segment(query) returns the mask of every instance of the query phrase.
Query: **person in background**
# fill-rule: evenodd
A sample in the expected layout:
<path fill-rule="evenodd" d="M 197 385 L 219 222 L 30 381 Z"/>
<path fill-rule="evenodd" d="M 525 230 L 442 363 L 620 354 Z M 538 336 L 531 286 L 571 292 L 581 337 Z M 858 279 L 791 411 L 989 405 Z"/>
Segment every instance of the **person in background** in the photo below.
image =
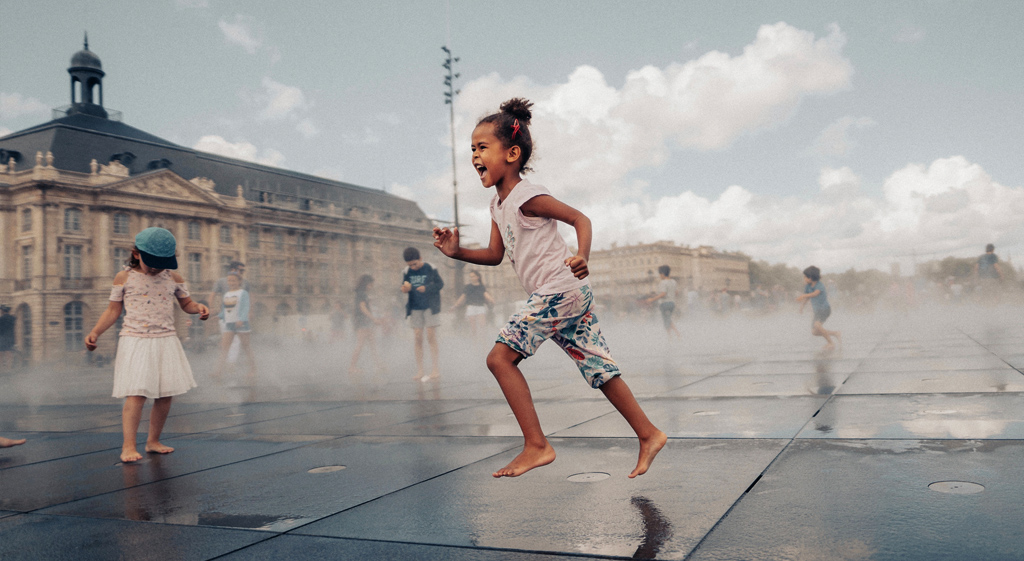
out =
<path fill-rule="evenodd" d="M 465 286 L 463 293 L 453 305 L 451 309 L 455 310 L 461 305 L 466 304 L 465 315 L 473 336 L 477 336 L 486 321 L 488 306 L 493 306 L 495 302 L 494 298 L 489 294 L 482 282 L 482 277 L 478 271 L 469 271 L 468 276 L 468 282 Z"/>

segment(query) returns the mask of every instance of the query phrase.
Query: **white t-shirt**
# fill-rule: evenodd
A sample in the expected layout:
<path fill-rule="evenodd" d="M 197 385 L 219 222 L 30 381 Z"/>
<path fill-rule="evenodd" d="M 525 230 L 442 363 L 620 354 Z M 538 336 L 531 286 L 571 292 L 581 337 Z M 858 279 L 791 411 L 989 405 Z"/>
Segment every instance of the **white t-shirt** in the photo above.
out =
<path fill-rule="evenodd" d="M 661 303 L 674 303 L 677 289 L 677 282 L 669 277 L 660 281 L 658 287 L 658 293 L 666 293 L 660 300 Z"/>
<path fill-rule="evenodd" d="M 550 195 L 550 190 L 522 179 L 502 202 L 496 194 L 493 198 L 490 207 L 491 215 L 501 234 L 507 256 L 527 293 L 545 295 L 561 293 L 588 285 L 588 279 L 577 279 L 563 261 L 573 255 L 565 241 L 557 230 L 557 221 L 549 218 L 524 216 L 519 207 L 536 196 Z"/>
<path fill-rule="evenodd" d="M 222 301 L 224 313 L 224 319 L 225 323 L 231 324 L 240 320 L 240 306 L 243 289 L 229 291 L 224 293 Z"/>

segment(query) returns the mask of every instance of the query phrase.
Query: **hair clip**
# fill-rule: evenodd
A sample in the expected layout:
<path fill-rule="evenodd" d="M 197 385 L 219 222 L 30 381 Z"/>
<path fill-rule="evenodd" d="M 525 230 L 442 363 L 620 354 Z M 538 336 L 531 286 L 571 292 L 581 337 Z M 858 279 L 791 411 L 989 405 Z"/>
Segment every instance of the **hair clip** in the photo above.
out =
<path fill-rule="evenodd" d="M 520 126 L 517 118 L 515 120 L 512 126 L 513 128 L 513 132 L 511 138 L 513 140 L 514 140 L 516 135 L 519 131 L 520 130 Z"/>

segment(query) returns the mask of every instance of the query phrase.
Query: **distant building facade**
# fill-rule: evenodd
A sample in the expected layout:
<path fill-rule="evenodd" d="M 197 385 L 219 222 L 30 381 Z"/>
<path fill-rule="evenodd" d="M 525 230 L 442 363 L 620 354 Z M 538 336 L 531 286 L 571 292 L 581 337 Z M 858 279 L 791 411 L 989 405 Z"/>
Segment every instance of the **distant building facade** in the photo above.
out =
<path fill-rule="evenodd" d="M 379 314 L 400 309 L 399 277 L 404 247 L 413 246 L 430 256 L 432 222 L 414 202 L 371 189 L 192 150 L 121 123 L 118 114 L 102 107 L 102 65 L 87 45 L 71 59 L 72 104 L 55 112 L 53 121 L 0 138 L 0 304 L 10 305 L 18 319 L 16 346 L 33 361 L 57 359 L 83 351 L 83 338 L 106 307 L 112 279 L 129 255 L 136 232 L 153 225 L 171 229 L 178 241 L 179 272 L 186 278 L 194 299 L 206 302 L 215 280 L 226 274 L 228 262 L 239 260 L 247 265 L 246 277 L 254 293 L 256 329 L 272 329 L 276 317 L 309 313 L 326 313 L 336 300 L 351 311 L 351 288 L 362 273 L 374 275 Z M 101 339 L 101 352 L 112 349 L 116 336 Z M 450 287 L 453 268 L 440 267 Z M 179 337 L 188 333 L 180 313 Z"/>
<path fill-rule="evenodd" d="M 655 293 L 659 279 L 658 266 L 668 265 L 680 291 L 693 288 L 701 292 L 710 292 L 726 290 L 734 294 L 746 294 L 750 291 L 749 258 L 740 254 L 721 252 L 707 246 L 693 248 L 666 241 L 656 243 L 616 246 L 606 250 L 592 251 L 589 266 L 591 273 L 591 283 L 600 303 L 615 309 L 628 310 L 638 299 Z"/>

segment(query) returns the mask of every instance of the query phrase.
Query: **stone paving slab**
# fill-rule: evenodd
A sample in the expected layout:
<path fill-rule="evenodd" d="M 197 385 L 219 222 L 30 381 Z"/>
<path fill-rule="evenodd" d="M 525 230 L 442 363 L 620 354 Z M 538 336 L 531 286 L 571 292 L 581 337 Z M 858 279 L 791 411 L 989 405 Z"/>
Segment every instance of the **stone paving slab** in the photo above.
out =
<path fill-rule="evenodd" d="M 460 436 L 521 437 L 522 432 L 508 405 L 502 402 L 497 402 L 475 407 L 465 408 L 379 429 L 368 431 L 368 435 L 411 436 Z M 546 435 L 597 418 L 614 410 L 613 406 L 602 398 L 602 401 L 538 401 L 534 405 Z"/>
<path fill-rule="evenodd" d="M 644 401 L 644 408 L 648 418 L 671 438 L 793 438 L 825 402 L 826 396 L 784 397 L 703 398 L 655 399 Z M 622 416 L 615 411 L 593 420 L 553 433 L 559 437 L 635 437 L 634 433 Z"/>
<path fill-rule="evenodd" d="M 784 361 L 763 361 L 753 362 L 728 371 L 729 376 L 746 375 L 789 374 L 817 374 L 821 373 L 848 374 L 856 370 L 861 361 L 857 359 L 836 359 L 824 357 L 814 360 Z"/>
<path fill-rule="evenodd" d="M 215 408 L 196 412 L 176 411 L 178 404 L 172 404 L 172 411 L 165 425 L 165 430 L 185 434 L 203 432 L 255 423 L 268 420 L 292 417 L 342 406 L 338 403 L 253 403 L 226 405 L 222 404 Z M 116 424 L 89 430 L 99 432 L 122 432 L 120 421 Z M 140 430 L 145 430 L 148 421 L 148 413 L 151 409 L 148 405 L 144 410 L 147 418 L 140 426 Z"/>
<path fill-rule="evenodd" d="M 7 561 L 68 561 L 112 559 L 139 561 L 202 561 L 230 552 L 267 538 L 264 533 L 210 528 L 201 528 L 127 521 L 28 514 L 0 519 L 0 559 Z"/>
<path fill-rule="evenodd" d="M 822 374 L 794 374 L 746 375 L 740 376 L 720 375 L 708 378 L 671 392 L 666 392 L 665 396 L 692 397 L 720 397 L 827 395 L 831 394 L 848 376 L 847 374 L 824 373 Z"/>
<path fill-rule="evenodd" d="M 122 443 L 120 438 L 112 438 L 109 434 L 86 433 L 8 432 L 3 435 L 8 438 L 22 438 L 31 439 L 32 446 L 23 445 L 3 450 L 0 454 L 0 470 L 46 461 L 72 457 L 79 455 L 102 451 L 120 451 Z"/>
<path fill-rule="evenodd" d="M 848 378 L 836 393 L 840 394 L 947 393 L 1015 392 L 1024 392 L 1024 375 L 1014 370 L 974 370 L 968 371 L 940 370 L 934 371 L 868 373 L 856 373 Z"/>
<path fill-rule="evenodd" d="M 72 515 L 82 517 L 157 521 L 171 524 L 228 527 L 283 532 L 503 452 L 516 446 L 518 439 L 429 438 L 349 437 L 320 442 L 178 477 L 161 479 L 151 484 L 109 493 L 48 509 L 43 513 Z M 309 473 L 320 468 L 329 468 L 320 472 Z M 331 471 L 337 465 L 345 468 Z"/>
<path fill-rule="evenodd" d="M 542 552 L 682 560 L 788 442 L 764 439 L 671 441 L 658 458 L 660 468 L 632 481 L 626 477 L 636 462 L 636 439 L 552 439 L 558 457 L 553 464 L 514 479 L 494 480 L 489 474 L 515 457 L 515 450 L 405 489 L 299 529 L 292 534 L 359 538 L 469 547 L 527 549 Z M 568 480 L 575 475 L 583 482 Z"/>
<path fill-rule="evenodd" d="M 807 427 L 799 433 L 798 438 L 813 438 L 944 439 L 1024 439 L 1024 394 L 901 394 L 897 395 L 854 395 L 833 397 Z"/>
<path fill-rule="evenodd" d="M 273 561 L 290 560 L 321 561 L 408 560 L 425 561 L 565 561 L 569 559 L 576 561 L 607 559 L 582 556 L 571 557 L 504 550 L 494 550 L 475 547 L 469 548 L 334 538 L 283 535 L 269 539 L 220 558 L 224 561 Z"/>
<path fill-rule="evenodd" d="M 0 508 L 25 512 L 184 475 L 308 444 L 304 441 L 207 435 L 177 439 L 170 437 L 161 439 L 166 444 L 176 448 L 176 452 L 167 455 L 145 454 L 143 460 L 129 467 L 120 463 L 120 436 L 110 435 L 106 437 L 116 446 L 108 450 L 0 470 Z"/>
<path fill-rule="evenodd" d="M 865 359 L 858 368 L 856 372 L 895 372 L 949 370 L 959 371 L 1001 369 L 1012 369 L 1005 361 L 992 354 L 964 357 L 957 356 L 951 357 L 921 358 L 873 358 Z"/>
<path fill-rule="evenodd" d="M 352 436 L 379 428 L 417 420 L 427 420 L 444 414 L 469 408 L 480 405 L 478 401 L 449 400 L 419 400 L 415 401 L 351 403 L 311 413 L 240 425 L 215 431 L 219 433 L 244 434 L 312 435 Z"/>
<path fill-rule="evenodd" d="M 1024 511 L 1024 442 L 1017 441 L 809 440 L 794 442 L 713 531 L 689 559 L 700 561 L 756 559 L 917 559 L 934 561 L 993 560 L 1018 560 L 1022 558 L 1020 535 Z M 983 492 L 972 494 L 938 492 L 928 488 L 935 482 L 961 481 L 983 485 Z M 963 485 L 951 488 L 959 493 L 975 490 Z"/>

